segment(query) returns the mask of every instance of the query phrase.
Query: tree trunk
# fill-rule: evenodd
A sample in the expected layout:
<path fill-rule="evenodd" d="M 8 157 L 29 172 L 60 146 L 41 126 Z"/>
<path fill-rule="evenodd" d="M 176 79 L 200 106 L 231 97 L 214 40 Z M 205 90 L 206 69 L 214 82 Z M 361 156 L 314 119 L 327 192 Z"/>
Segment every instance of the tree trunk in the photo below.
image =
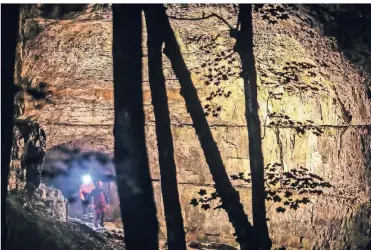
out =
<path fill-rule="evenodd" d="M 156 209 L 154 201 L 153 192 L 145 143 L 144 118 L 142 90 L 142 26 L 141 17 L 142 9 L 140 5 L 120 5 L 114 4 L 112 8 L 113 10 L 113 62 L 114 84 L 114 107 L 115 111 L 114 120 L 114 152 L 117 177 L 117 182 L 120 199 L 120 204 L 125 234 L 125 242 L 127 250 L 139 250 L 158 249 L 158 222 L 156 216 Z"/>
<path fill-rule="evenodd" d="M 2 23 L 1 32 L 3 37 L 1 49 L 2 53 L 1 58 L 1 62 L 2 100 L 2 118 L 4 122 L 2 122 L 2 159 L 1 188 L 2 202 L 1 217 L 6 218 L 6 201 L 8 185 L 8 180 L 10 159 L 13 137 L 13 125 L 14 79 L 15 60 L 19 14 L 20 4 L 3 4 L 1 7 L 1 19 Z M 6 248 L 7 236 L 7 232 L 6 219 L 2 221 L 2 248 Z"/>
<path fill-rule="evenodd" d="M 162 37 L 158 32 L 156 17 L 150 5 L 145 11 L 148 38 L 147 42 L 148 48 L 148 57 L 149 79 L 156 124 L 156 133 L 158 144 L 159 160 L 161 180 L 161 187 L 164 205 L 165 218 L 167 229 L 167 241 L 169 250 L 186 250 L 186 245 L 185 236 L 177 183 L 176 168 L 174 156 L 173 141 L 171 130 L 171 124 L 169 112 L 165 81 L 162 64 L 162 47 L 163 41 Z"/>
<path fill-rule="evenodd" d="M 253 51 L 253 38 L 252 15 L 252 9 L 251 4 L 240 4 L 240 8 L 239 19 L 241 23 L 241 29 L 238 34 L 236 42 L 236 50 L 240 55 L 242 66 L 242 76 L 244 81 L 245 101 L 245 113 L 248 129 L 250 165 L 252 186 L 252 200 L 253 224 L 255 231 L 259 238 L 259 245 L 264 249 L 270 249 L 272 243 L 270 239 L 267 224 L 266 217 L 264 181 L 264 165 L 261 142 L 261 126 L 258 114 L 257 87 L 257 75 L 255 67 L 255 61 Z"/>
<path fill-rule="evenodd" d="M 241 250 L 252 249 L 256 249 L 254 241 L 253 231 L 242 206 L 238 192 L 234 189 L 230 182 L 228 175 L 226 171 L 218 148 L 213 138 L 201 104 L 189 72 L 183 58 L 178 44 L 170 24 L 163 5 L 153 5 L 153 8 L 156 9 L 156 20 L 159 22 L 157 26 L 162 28 L 158 32 L 162 34 L 164 38 L 165 44 L 164 52 L 171 62 L 172 67 L 181 85 L 181 93 L 185 100 L 187 110 L 191 117 L 198 137 L 215 184 L 216 190 L 221 197 L 222 203 L 236 232 L 237 240 L 241 247 Z"/>

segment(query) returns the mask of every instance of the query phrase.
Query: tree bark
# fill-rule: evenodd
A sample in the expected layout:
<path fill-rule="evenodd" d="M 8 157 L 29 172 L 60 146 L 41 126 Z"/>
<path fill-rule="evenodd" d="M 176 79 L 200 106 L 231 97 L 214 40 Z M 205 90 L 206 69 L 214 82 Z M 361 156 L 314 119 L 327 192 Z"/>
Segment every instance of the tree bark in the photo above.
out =
<path fill-rule="evenodd" d="M 197 92 L 192 81 L 190 73 L 185 63 L 175 36 L 170 24 L 163 5 L 153 5 L 153 8 L 156 9 L 156 20 L 159 22 L 158 27 L 162 27 L 158 32 L 163 36 L 165 43 L 164 53 L 169 59 L 173 69 L 181 85 L 181 93 L 185 100 L 187 110 L 191 117 L 198 137 L 215 184 L 216 190 L 219 194 L 221 198 L 223 206 L 227 213 L 231 222 L 235 229 L 237 238 L 236 240 L 240 245 L 242 250 L 252 249 L 256 249 L 253 230 L 243 209 L 238 192 L 233 187 L 230 182 L 228 175 L 226 171 L 218 148 L 213 138 L 200 101 L 197 95 Z"/>
<path fill-rule="evenodd" d="M 162 62 L 162 49 L 163 41 L 162 37 L 158 32 L 156 17 L 150 5 L 145 10 L 146 23 L 148 36 L 147 40 L 148 54 L 149 79 L 156 124 L 156 133 L 158 145 L 160 171 L 161 179 L 161 187 L 164 205 L 165 218 L 167 229 L 167 241 L 169 250 L 186 250 L 185 234 L 177 184 L 176 167 L 174 156 L 173 141 L 171 130 L 171 124 L 169 112 L 165 81 Z"/>
<path fill-rule="evenodd" d="M 136 4 L 126 5 L 120 5 L 114 4 L 112 8 L 113 10 L 113 62 L 114 84 L 114 107 L 115 111 L 114 120 L 114 152 L 121 211 L 124 226 L 126 250 L 139 250 L 158 249 L 158 222 L 156 216 L 156 209 L 154 201 L 153 192 L 145 143 L 144 118 L 142 90 L 142 24 L 141 19 L 142 7 Z"/>
<path fill-rule="evenodd" d="M 10 156 L 13 139 L 13 128 L 14 84 L 14 79 L 15 59 L 19 16 L 20 4 L 3 4 L 1 7 L 1 19 L 2 23 L 1 32 L 3 37 L 1 49 L 2 53 L 1 58 L 1 63 L 2 99 L 2 118 L 4 122 L 2 124 L 2 160 L 1 187 L 2 203 L 1 215 L 4 220 L 2 220 L 2 248 L 6 248 L 5 246 L 8 238 L 6 220 L 6 203 L 8 184 L 8 180 L 10 160 Z"/>
<path fill-rule="evenodd" d="M 259 238 L 259 244 L 262 249 L 270 249 L 272 244 L 269 235 L 266 218 L 265 197 L 266 197 L 264 185 L 264 164 L 262 151 L 261 132 L 261 126 L 258 114 L 257 87 L 257 76 L 253 51 L 253 37 L 252 14 L 252 8 L 251 4 L 240 4 L 239 21 L 240 19 L 241 28 L 237 36 L 235 49 L 239 53 L 242 66 L 242 76 L 244 81 L 245 101 L 245 113 L 248 130 L 248 138 L 252 187 L 252 200 L 253 224 L 255 231 Z"/>

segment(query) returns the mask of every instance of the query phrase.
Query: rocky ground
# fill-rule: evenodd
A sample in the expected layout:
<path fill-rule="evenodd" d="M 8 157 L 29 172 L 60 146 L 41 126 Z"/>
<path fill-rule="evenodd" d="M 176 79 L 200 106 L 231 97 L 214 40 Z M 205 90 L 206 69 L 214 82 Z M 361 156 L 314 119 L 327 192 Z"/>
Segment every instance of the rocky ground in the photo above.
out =
<path fill-rule="evenodd" d="M 42 250 L 59 249 L 123 249 L 123 235 L 122 230 L 114 229 L 102 229 L 96 230 L 90 226 L 78 220 L 70 220 L 66 222 L 56 218 L 53 214 L 52 210 L 44 207 L 41 202 L 33 203 L 27 202 L 25 197 L 19 194 L 10 196 L 7 202 L 7 223 L 9 232 L 8 239 L 9 244 L 7 249 L 38 249 Z"/>
<path fill-rule="evenodd" d="M 29 203 L 24 193 L 11 194 L 7 200 L 7 223 L 9 232 L 8 239 L 9 244 L 7 249 L 11 250 L 34 249 L 46 250 L 87 249 L 108 249 L 106 250 L 124 249 L 124 233 L 122 228 L 118 228 L 112 222 L 106 222 L 104 228 L 100 227 L 96 228 L 91 222 L 86 222 L 76 218 L 70 218 L 66 221 L 53 207 L 49 207 L 50 199 L 43 200 L 41 196 L 36 196 L 32 202 Z M 220 243 L 215 243 L 203 244 L 196 241 L 188 242 L 188 249 L 229 250 L 236 250 L 236 248 Z M 160 250 L 167 250 L 166 241 L 160 240 Z"/>
<path fill-rule="evenodd" d="M 105 237 L 119 243 L 118 246 L 121 246 L 124 239 L 124 233 L 122 228 L 117 228 L 114 224 L 110 222 L 106 222 L 104 228 L 100 227 L 96 228 L 93 223 L 89 222 L 85 222 L 79 219 L 74 218 L 70 218 L 68 222 L 84 227 L 88 227 Z M 204 250 L 237 250 L 236 248 L 222 243 L 210 243 L 206 244 L 196 241 L 192 241 L 187 244 L 187 250 L 197 249 Z M 160 239 L 160 250 L 167 250 L 166 241 Z"/>

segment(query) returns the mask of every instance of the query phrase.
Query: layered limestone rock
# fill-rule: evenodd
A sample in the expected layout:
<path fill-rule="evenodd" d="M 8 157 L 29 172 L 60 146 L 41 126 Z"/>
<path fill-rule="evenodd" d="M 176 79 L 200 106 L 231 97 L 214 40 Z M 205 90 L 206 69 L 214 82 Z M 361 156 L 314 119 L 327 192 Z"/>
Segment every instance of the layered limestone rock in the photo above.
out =
<path fill-rule="evenodd" d="M 8 188 L 10 190 L 22 190 L 26 188 L 32 193 L 34 192 L 40 183 L 41 175 L 41 169 L 44 159 L 46 147 L 46 138 L 45 133 L 38 123 L 20 119 L 16 119 L 14 128 L 13 129 L 13 144 L 11 153 L 11 157 Z"/>
<path fill-rule="evenodd" d="M 18 90 L 15 95 L 13 107 L 14 113 L 13 141 L 12 145 L 8 184 L 8 191 L 27 189 L 30 195 L 39 187 L 41 176 L 41 169 L 44 159 L 46 147 L 46 137 L 44 129 L 31 117 L 25 114 L 27 109 L 30 109 L 29 104 L 36 108 L 40 101 L 36 100 L 34 96 L 30 94 L 31 84 L 28 78 L 22 76 L 21 67 L 22 69 L 24 43 L 32 32 L 26 28 L 24 24 L 26 11 L 24 8 L 20 15 L 20 21 L 16 54 L 15 75 L 14 79 Z"/>
<path fill-rule="evenodd" d="M 254 13 L 254 51 L 257 61 L 260 114 L 264 132 L 263 147 L 265 163 L 280 162 L 284 171 L 303 166 L 330 182 L 335 187 L 325 191 L 324 195 L 311 197 L 312 203 L 284 213 L 277 213 L 275 204 L 267 203 L 270 233 L 275 244 L 293 248 L 316 249 L 344 249 L 349 247 L 365 249 L 370 241 L 371 216 L 370 209 L 370 138 L 371 108 L 365 83 L 368 74 L 355 68 L 338 49 L 333 39 L 323 36 L 316 23 L 310 22 L 297 10 L 288 20 L 281 20 L 275 25 L 269 24 L 261 13 Z M 48 150 L 60 144 L 69 144 L 89 151 L 98 150 L 113 154 L 113 122 L 112 19 L 110 9 L 94 10 L 90 7 L 79 13 L 60 19 L 50 19 L 35 15 L 25 20 L 25 27 L 38 27 L 37 32 L 24 43 L 21 76 L 30 78 L 35 86 L 41 82 L 47 83 L 52 93 L 53 104 L 46 105 L 40 110 L 35 110 L 30 104 L 24 113 L 29 116 L 35 116 L 46 132 Z M 228 27 L 215 18 L 195 21 L 170 20 L 176 35 L 202 104 L 221 111 L 207 117 L 210 129 L 218 146 L 228 173 L 249 172 L 248 140 L 246 127 L 243 82 L 233 74 L 227 79 L 221 79 L 217 85 L 215 77 L 208 83 L 208 74 L 215 76 L 218 55 L 233 48 L 234 41 L 229 35 Z M 233 230 L 224 211 L 218 210 L 204 210 L 189 204 L 201 187 L 211 192 L 213 182 L 200 145 L 180 91 L 179 83 L 165 57 L 164 66 L 174 142 L 180 197 L 188 240 L 233 242 Z M 144 32 L 143 46 L 144 80 L 143 85 L 144 107 L 146 115 L 146 130 L 147 148 L 155 190 L 159 218 L 163 232 L 164 219 L 154 122 L 148 81 L 145 36 Z M 209 13 L 219 11 L 218 7 L 208 6 L 203 9 L 194 7 L 182 13 L 177 9 L 168 9 L 170 15 L 200 16 L 202 11 Z M 249 186 L 238 186 L 246 211 L 251 219 L 251 200 Z M 232 72 L 238 72 L 238 60 L 223 60 L 219 66 L 231 67 Z M 286 115 L 293 125 L 279 123 L 273 113 Z M 236 17 L 222 8 L 222 14 L 231 23 L 235 23 Z M 229 97 L 216 95 L 212 100 L 208 98 L 212 92 L 216 93 L 221 87 Z M 297 131 L 303 124 L 315 128 L 302 134 Z M 315 133 L 319 128 L 322 133 Z"/>
<path fill-rule="evenodd" d="M 13 128 L 13 144 L 11 154 L 10 169 L 9 173 L 8 188 L 9 190 L 20 189 L 24 189 L 26 184 L 25 177 L 26 172 L 25 172 L 24 168 L 22 168 L 21 164 L 21 160 L 22 156 L 24 153 L 24 141 L 20 132 L 18 128 Z"/>
<path fill-rule="evenodd" d="M 37 190 L 36 191 L 36 197 L 39 201 L 39 202 L 35 204 L 41 207 L 43 207 L 49 212 L 50 216 L 55 217 L 55 218 L 65 222 L 69 221 L 68 220 L 68 202 L 64 197 L 62 194 L 61 190 L 49 187 L 46 187 L 45 184 L 40 184 Z"/>

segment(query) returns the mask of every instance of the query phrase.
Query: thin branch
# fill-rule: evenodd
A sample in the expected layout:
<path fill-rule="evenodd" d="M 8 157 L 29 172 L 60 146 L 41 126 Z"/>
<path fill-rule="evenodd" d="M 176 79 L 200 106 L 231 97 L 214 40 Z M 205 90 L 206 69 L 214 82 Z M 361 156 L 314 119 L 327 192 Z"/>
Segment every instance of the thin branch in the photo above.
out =
<path fill-rule="evenodd" d="M 214 13 L 205 16 L 205 13 L 203 13 L 203 16 L 199 18 L 185 18 L 173 16 L 168 16 L 170 20 L 171 19 L 177 20 L 192 21 L 205 20 L 210 18 L 215 17 L 222 21 L 223 22 L 228 26 L 230 30 L 235 30 L 224 18 Z"/>
<path fill-rule="evenodd" d="M 261 139 L 264 139 L 266 133 L 266 129 L 267 125 L 266 124 L 269 114 L 269 99 L 274 95 L 274 91 L 279 87 L 282 85 L 279 85 L 274 88 L 274 89 L 269 95 L 267 99 L 266 105 L 267 109 L 267 116 L 265 117 L 264 126 L 264 130 L 263 135 Z"/>
<path fill-rule="evenodd" d="M 178 17 L 174 16 L 168 16 L 170 20 L 171 19 L 178 20 L 193 21 L 203 20 L 208 19 L 214 16 L 212 15 L 214 14 L 212 14 L 205 16 L 203 14 L 203 17 L 195 18 Z"/>
<path fill-rule="evenodd" d="M 272 203 L 268 208 L 266 211 L 268 213 L 273 205 L 276 203 L 274 202 L 272 202 Z"/>

